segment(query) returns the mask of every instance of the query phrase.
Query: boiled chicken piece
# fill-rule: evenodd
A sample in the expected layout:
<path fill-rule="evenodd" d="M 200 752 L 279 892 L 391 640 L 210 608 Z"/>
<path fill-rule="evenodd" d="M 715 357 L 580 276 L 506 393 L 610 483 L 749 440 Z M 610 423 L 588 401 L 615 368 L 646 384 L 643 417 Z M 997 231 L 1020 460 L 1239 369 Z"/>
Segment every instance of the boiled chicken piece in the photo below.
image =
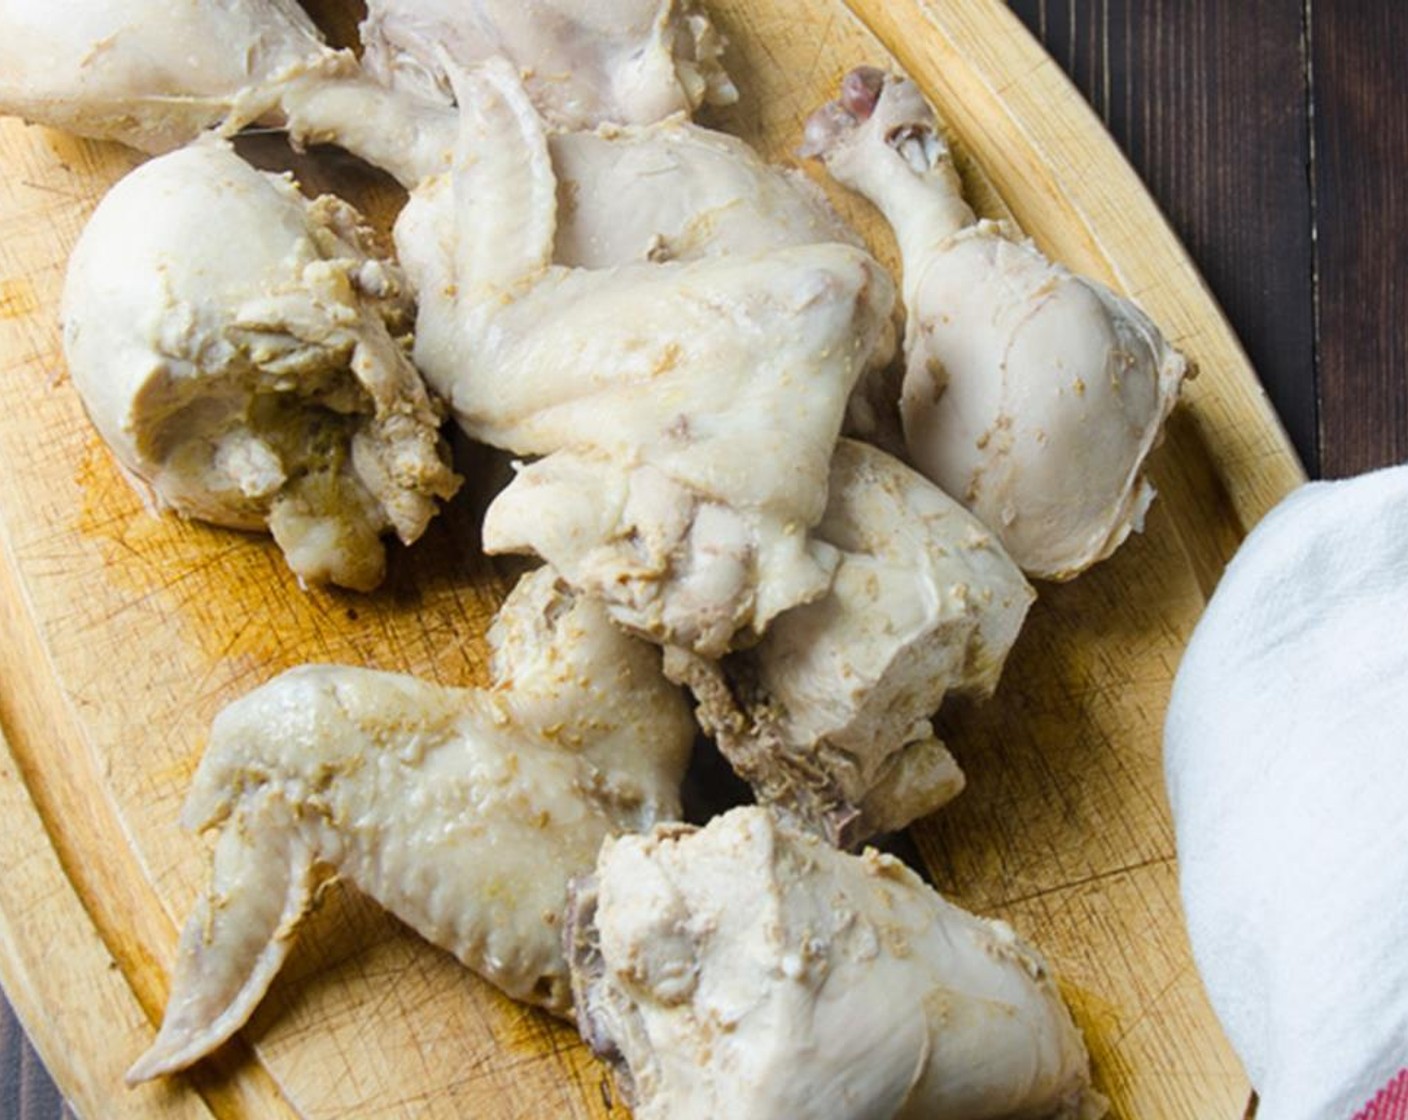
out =
<path fill-rule="evenodd" d="M 712 256 L 761 253 L 786 247 L 838 241 L 862 247 L 860 237 L 835 213 L 818 187 L 801 172 L 772 166 L 739 139 L 675 118 L 649 126 L 551 134 L 548 139 L 551 167 L 558 183 L 557 229 L 553 243 L 553 263 L 577 268 L 602 269 L 642 262 L 686 262 Z"/>
<path fill-rule="evenodd" d="M 883 269 L 863 251 L 842 243 L 803 245 L 762 253 L 594 270 L 553 266 L 559 191 L 542 126 L 513 68 L 497 60 L 464 77 L 459 92 L 463 126 L 451 177 L 416 192 L 397 224 L 397 246 L 420 295 L 415 358 L 470 436 L 537 460 L 525 466 L 488 510 L 483 537 L 488 550 L 534 552 L 550 562 L 573 586 L 601 598 L 616 620 L 661 642 L 712 656 L 761 633 L 779 612 L 823 594 L 837 555 L 807 533 L 824 512 L 827 471 L 849 392 L 885 333 L 893 293 Z"/>
<path fill-rule="evenodd" d="M 701 104 L 722 105 L 737 101 L 737 92 L 720 63 L 725 43 L 695 0 L 369 0 L 367 17 L 361 26 L 365 66 L 387 84 L 424 98 L 450 103 L 455 95 L 447 68 L 467 69 L 493 56 L 503 56 L 522 69 L 532 100 L 551 126 L 568 130 L 593 128 L 601 123 L 642 124 L 698 108 Z"/>
<path fill-rule="evenodd" d="M 660 675 L 657 652 L 618 631 L 595 605 L 567 594 L 550 570 L 542 569 L 520 581 L 489 634 L 496 647 L 493 686 L 483 691 L 449 689 L 400 675 L 347 667 L 309 666 L 292 670 L 231 705 L 217 717 L 183 817 L 190 828 L 220 827 L 209 884 L 199 897 L 182 933 L 165 1020 L 155 1043 L 127 1074 L 132 1083 L 181 1069 L 213 1050 L 244 1023 L 281 966 L 320 886 L 336 874 L 362 889 L 422 934 L 511 995 L 565 1014 L 571 998 L 561 938 L 569 878 L 590 871 L 603 838 L 674 817 L 693 732 L 684 699 Z"/>
<path fill-rule="evenodd" d="M 673 649 L 666 654 L 666 672 L 690 685 L 698 699 L 700 721 L 761 800 L 847 848 L 876 832 L 896 830 L 939 807 L 962 789 L 962 774 L 928 722 L 949 691 L 987 697 L 993 689 L 1035 594 L 988 529 L 930 482 L 875 447 L 842 439 L 832 460 L 827 511 L 813 534 L 841 555 L 832 585 L 826 596 L 778 616 L 759 645 L 712 662 Z"/>
<path fill-rule="evenodd" d="M 64 349 L 73 381 L 93 422 L 130 478 L 154 505 L 227 527 L 271 530 L 300 579 L 368 590 L 381 580 L 386 560 L 380 534 L 391 529 L 407 544 L 420 536 L 442 500 L 459 485 L 438 430 L 443 408 L 429 396 L 407 352 L 413 312 L 399 268 L 379 250 L 356 210 L 329 195 L 309 203 L 288 178 L 256 172 L 225 144 L 211 141 L 153 160 L 120 181 L 94 213 L 70 260 L 62 308 Z"/>
<path fill-rule="evenodd" d="M 850 856 L 783 824 L 762 808 L 748 806 L 717 817 L 702 831 L 675 824 L 605 843 L 594 879 L 576 885 L 567 938 L 579 1027 L 596 1054 L 608 1059 L 636 1120 L 1038 1120 L 1099 1117 L 1104 1103 L 1090 1091 L 1087 1053 L 1043 959 L 1002 923 L 982 920 L 945 901 L 896 859 L 872 851 Z"/>
<path fill-rule="evenodd" d="M 894 228 L 903 254 L 907 365 L 900 404 L 908 456 L 928 477 L 958 498 L 999 534 L 1005 547 L 1030 575 L 1065 580 L 1108 555 L 1141 523 L 1154 491 L 1141 470 L 1177 397 L 1187 365 L 1138 306 L 1046 259 L 1035 246 L 1000 224 L 974 220 L 933 111 L 912 82 L 864 67 L 845 78 L 841 99 L 820 109 L 807 124 L 806 151 L 820 155 L 833 177 L 873 200 Z"/>
<path fill-rule="evenodd" d="M 391 172 L 409 186 L 443 165 L 447 140 L 453 140 L 453 128 L 442 109 L 393 92 L 363 74 L 351 52 L 332 50 L 295 0 L 64 0 L 0 0 L 0 112 L 85 136 L 116 140 L 155 154 L 173 150 L 212 126 L 229 133 L 255 121 L 286 127 L 301 141 L 335 141 Z"/>

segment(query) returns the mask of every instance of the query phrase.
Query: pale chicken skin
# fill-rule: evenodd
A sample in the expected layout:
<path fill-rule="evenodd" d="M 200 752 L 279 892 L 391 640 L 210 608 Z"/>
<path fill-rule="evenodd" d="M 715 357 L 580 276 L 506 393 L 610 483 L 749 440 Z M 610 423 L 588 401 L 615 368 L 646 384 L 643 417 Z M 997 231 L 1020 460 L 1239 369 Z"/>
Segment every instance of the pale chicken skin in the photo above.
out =
<path fill-rule="evenodd" d="M 864 67 L 846 77 L 840 99 L 820 109 L 807 124 L 806 152 L 820 156 L 832 176 L 876 203 L 896 232 L 904 261 L 906 371 L 899 403 L 908 457 L 919 469 L 988 523 L 1029 576 L 1065 580 L 1111 554 L 1142 521 L 1154 492 L 1142 469 L 1178 396 L 1188 365 L 1138 306 L 1046 259 L 1034 245 L 998 223 L 977 220 L 966 202 L 934 112 L 911 81 Z"/>
<path fill-rule="evenodd" d="M 733 809 L 701 830 L 675 824 L 605 843 L 594 878 L 576 884 L 567 940 L 580 1031 L 596 1053 L 613 1063 L 618 1087 L 638 1120 L 1087 1120 L 1102 1115 L 1105 1103 L 1089 1089 L 1088 1054 L 1043 959 L 1004 923 L 982 920 L 945 901 L 896 859 L 872 851 L 850 856 L 784 824 L 763 808 Z"/>
<path fill-rule="evenodd" d="M 87 137 L 115 140 L 151 153 L 171 152 L 212 127 L 228 134 L 254 122 L 287 129 L 298 143 L 337 143 L 391 173 L 407 188 L 446 168 L 455 131 L 445 64 L 461 68 L 493 56 L 506 56 L 525 70 L 538 107 L 561 129 L 591 128 L 600 123 L 646 124 L 708 104 L 728 104 L 738 96 L 719 60 L 724 44 L 707 17 L 689 0 L 616 0 L 608 5 L 570 0 L 539 0 L 527 5 L 496 0 L 373 0 L 363 26 L 364 59 L 331 47 L 295 0 L 66 0 L 0 0 L 0 112 Z"/>
<path fill-rule="evenodd" d="M 361 31 L 366 69 L 388 85 L 430 100 L 452 103 L 455 91 L 447 68 L 468 69 L 494 56 L 506 58 L 524 73 L 528 92 L 545 120 L 556 129 L 591 129 L 602 123 L 645 124 L 706 105 L 726 105 L 737 100 L 737 92 L 720 63 L 725 43 L 699 5 L 690 0 L 376 0 L 369 0 Z"/>
<path fill-rule="evenodd" d="M 696 125 L 678 116 L 650 126 L 550 134 L 548 141 L 552 169 L 558 184 L 557 226 L 553 243 L 553 263 L 575 268 L 602 269 L 642 262 L 683 262 L 724 255 L 756 254 L 786 247 L 832 242 L 862 246 L 860 238 L 833 210 L 818 187 L 802 173 L 768 164 L 743 140 Z"/>
<path fill-rule="evenodd" d="M 390 90 L 364 74 L 352 52 L 333 50 L 295 0 L 64 0 L 0 0 L 0 112 L 83 136 L 118 141 L 154 154 L 177 149 L 211 127 L 230 134 L 254 122 L 288 129 L 298 142 L 336 142 L 390 172 L 408 186 L 444 165 L 453 128 L 442 107 Z"/>
<path fill-rule="evenodd" d="M 44 0 L 0 0 L 0 111 L 83 135 L 121 141 L 151 153 L 180 147 L 204 129 L 226 120 L 238 127 L 265 114 L 277 100 L 278 86 L 308 77 L 335 78 L 347 75 L 355 60 L 331 50 L 295 0 L 241 0 L 232 4 L 209 0 L 68 0 L 60 5 Z"/>
<path fill-rule="evenodd" d="M 439 429 L 445 410 L 427 391 L 407 352 L 413 313 L 404 278 L 353 208 L 328 195 L 310 203 L 288 178 L 256 172 L 225 144 L 210 141 L 152 160 L 127 176 L 105 198 L 85 228 L 69 262 L 62 307 L 64 351 L 73 380 L 91 419 L 132 481 L 154 506 L 227 527 L 271 531 L 300 580 L 369 590 L 384 576 L 386 531 L 412 543 L 459 484 Z"/>
<path fill-rule="evenodd" d="M 460 94 L 462 125 L 454 172 L 414 195 L 396 226 L 397 249 L 420 294 L 416 361 L 471 436 L 521 455 L 538 456 L 490 506 L 483 533 L 486 549 L 538 553 L 576 587 L 602 599 L 615 620 L 658 641 L 713 656 L 762 633 L 779 612 L 825 593 L 837 556 L 807 534 L 823 513 L 830 458 L 852 386 L 886 336 L 893 289 L 880 266 L 865 251 L 837 242 L 788 247 L 765 253 L 598 269 L 573 269 L 553 264 L 559 193 L 543 128 L 512 68 L 499 61 L 465 76 Z M 786 465 L 760 472 L 758 463 Z"/>
<path fill-rule="evenodd" d="M 941 806 L 963 789 L 962 772 L 937 737 L 929 720 L 950 691 L 983 698 L 991 694 L 1035 594 L 989 529 L 926 479 L 878 449 L 843 438 L 832 460 L 827 511 L 813 534 L 838 550 L 840 560 L 826 596 L 780 615 L 759 644 L 714 662 L 673 650 L 666 653 L 666 673 L 689 684 L 698 701 L 697 718 L 763 802 L 848 849 L 876 832 L 894 831 Z"/>
<path fill-rule="evenodd" d="M 220 828 L 211 874 L 182 932 L 165 1019 L 153 1047 L 130 1069 L 129 1083 L 172 1073 L 211 1052 L 245 1022 L 282 964 L 319 888 L 333 875 L 349 881 L 511 996 L 565 1014 L 571 998 L 561 939 L 569 878 L 590 871 L 604 838 L 678 816 L 678 794 L 694 732 L 683 697 L 660 674 L 658 652 L 614 628 L 597 607 L 566 592 L 549 569 L 541 569 L 520 581 L 492 629 L 494 684 L 484 691 L 445 688 L 400 675 L 340 666 L 307 666 L 290 671 L 226 708 L 217 718 L 183 815 L 189 828 Z"/>

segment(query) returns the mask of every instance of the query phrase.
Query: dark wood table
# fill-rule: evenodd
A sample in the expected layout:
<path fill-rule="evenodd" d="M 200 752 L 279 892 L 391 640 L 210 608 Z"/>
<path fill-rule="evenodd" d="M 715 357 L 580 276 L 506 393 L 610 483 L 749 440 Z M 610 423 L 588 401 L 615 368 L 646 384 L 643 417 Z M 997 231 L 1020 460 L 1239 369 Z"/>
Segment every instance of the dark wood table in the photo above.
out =
<path fill-rule="evenodd" d="M 1408 58 L 1408 23 L 1390 0 L 1011 0 L 1014 9 L 1094 106 L 1169 217 L 1235 326 L 1311 477 L 1336 478 L 1408 460 L 1408 95 L 1400 79 Z M 0 997 L 0 1120 L 49 1120 L 70 1114 L 4 1000 Z"/>

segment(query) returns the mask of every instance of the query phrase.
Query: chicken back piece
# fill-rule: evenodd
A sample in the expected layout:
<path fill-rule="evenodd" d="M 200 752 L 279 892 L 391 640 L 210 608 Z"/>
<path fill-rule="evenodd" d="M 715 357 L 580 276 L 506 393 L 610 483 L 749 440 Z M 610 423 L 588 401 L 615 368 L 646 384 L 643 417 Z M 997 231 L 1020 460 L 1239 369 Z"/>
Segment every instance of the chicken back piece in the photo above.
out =
<path fill-rule="evenodd" d="M 612 1063 L 620 1087 L 638 1120 L 1084 1120 L 1101 1115 L 1104 1102 L 1090 1090 L 1086 1050 L 1042 958 L 1003 923 L 979 919 L 942 899 L 899 861 L 871 850 L 854 857 L 787 827 L 764 809 L 750 806 L 716 818 L 703 830 L 673 824 L 604 844 L 595 877 L 575 884 L 568 926 L 568 952 L 580 1031 L 595 1052 Z"/>
<path fill-rule="evenodd" d="M 660 674 L 658 652 L 616 630 L 595 605 L 569 595 L 547 568 L 522 579 L 490 632 L 494 684 L 485 691 L 449 689 L 400 675 L 333 665 L 293 669 L 226 708 L 217 718 L 183 815 L 188 827 L 220 827 L 210 878 L 182 932 L 165 1020 L 153 1046 L 128 1072 L 132 1083 L 182 1069 L 212 1051 L 244 1023 L 276 975 L 320 886 L 336 873 L 513 997 L 565 1014 L 571 998 L 561 939 L 569 878 L 590 871 L 604 837 L 674 817 L 694 730 L 682 697 Z"/>
<path fill-rule="evenodd" d="M 843 438 L 832 460 L 827 511 L 813 535 L 837 549 L 841 559 L 827 595 L 777 617 L 760 643 L 714 662 L 672 649 L 665 656 L 666 672 L 696 693 L 699 720 L 761 800 L 846 849 L 877 832 L 894 831 L 942 806 L 963 788 L 962 774 L 928 722 L 949 691 L 985 697 L 991 694 L 1035 594 L 987 527 L 923 477 L 876 448 Z"/>
<path fill-rule="evenodd" d="M 444 408 L 430 397 L 407 352 L 413 313 L 404 278 L 353 208 L 328 195 L 309 203 L 288 178 L 257 172 L 223 143 L 209 142 L 158 158 L 133 171 L 104 198 L 80 238 L 69 263 L 62 308 L 64 350 L 71 375 L 92 420 L 133 482 L 153 503 L 191 517 L 239 529 L 270 529 L 300 579 L 366 590 L 380 582 L 386 561 L 379 534 L 392 529 L 404 543 L 414 541 L 458 484 L 439 430 Z"/>
<path fill-rule="evenodd" d="M 1187 364 L 1136 305 L 1046 259 L 1035 246 L 997 223 L 976 220 L 966 202 L 935 114 L 912 82 L 865 67 L 846 76 L 840 100 L 823 107 L 808 122 L 804 152 L 821 156 L 833 177 L 874 201 L 896 231 L 904 262 L 904 293 L 908 316 L 905 375 L 900 403 L 905 443 L 912 463 L 988 523 L 1029 576 L 1065 580 L 1112 553 L 1141 522 L 1155 492 L 1141 470 L 1178 395 Z"/>
<path fill-rule="evenodd" d="M 590 270 L 553 265 L 559 190 L 542 125 L 512 67 L 494 60 L 461 79 L 461 136 L 451 177 L 415 193 L 396 226 L 397 249 L 420 294 L 415 359 L 470 436 L 521 455 L 538 456 L 490 506 L 483 531 L 487 550 L 535 552 L 551 563 L 572 585 L 602 599 L 616 620 L 659 641 L 714 656 L 763 630 L 782 610 L 820 596 L 828 586 L 837 555 L 807 533 L 824 512 L 827 472 L 850 390 L 885 336 L 894 293 L 885 272 L 866 252 L 841 242 L 796 246 L 764 253 Z"/>
<path fill-rule="evenodd" d="M 589 129 L 603 123 L 643 124 L 701 106 L 732 104 L 739 95 L 720 63 L 725 43 L 695 0 L 370 0 L 361 31 L 366 69 L 387 84 L 427 99 L 450 103 L 455 96 L 446 65 L 466 69 L 495 55 L 505 57 L 524 71 L 530 96 L 546 120 L 557 129 Z"/>

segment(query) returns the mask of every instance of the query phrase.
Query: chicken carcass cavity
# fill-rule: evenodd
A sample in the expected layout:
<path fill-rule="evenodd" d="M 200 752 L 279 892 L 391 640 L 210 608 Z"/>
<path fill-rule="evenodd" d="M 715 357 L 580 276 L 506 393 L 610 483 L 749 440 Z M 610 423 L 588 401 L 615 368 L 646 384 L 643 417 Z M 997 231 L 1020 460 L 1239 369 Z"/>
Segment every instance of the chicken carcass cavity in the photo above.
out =
<path fill-rule="evenodd" d="M 660 676 L 658 652 L 618 631 L 594 604 L 570 596 L 547 568 L 522 579 L 492 629 L 494 685 L 484 692 L 444 688 L 404 676 L 347 667 L 310 666 L 292 670 L 229 706 L 217 718 L 183 815 L 191 828 L 220 827 L 211 876 L 182 932 L 166 1016 L 154 1045 L 127 1074 L 131 1083 L 174 1072 L 209 1053 L 243 1024 L 278 971 L 320 885 L 333 873 L 359 887 L 427 938 L 513 996 L 565 1014 L 571 998 L 561 939 L 569 879 L 591 871 L 603 838 L 673 817 L 694 731 L 682 696 Z"/>
<path fill-rule="evenodd" d="M 300 579 L 368 590 L 382 580 L 386 559 L 380 535 L 391 530 L 407 544 L 421 535 L 437 506 L 459 486 L 438 431 L 443 409 L 427 392 L 406 350 L 413 312 L 399 268 L 378 250 L 356 210 L 328 195 L 309 203 L 288 178 L 256 172 L 223 143 L 208 142 L 154 160 L 125 177 L 99 205 L 71 257 L 63 299 L 64 348 L 70 371 L 87 411 L 129 477 L 156 506 L 227 527 L 271 530 Z"/>
<path fill-rule="evenodd" d="M 984 921 L 948 903 L 897 860 L 871 850 L 854 857 L 787 827 L 762 808 L 736 809 L 699 830 L 675 824 L 605 843 L 595 877 L 575 885 L 567 942 L 579 1027 L 592 1049 L 610 1061 L 637 1120 L 1082 1120 L 1100 1115 L 1102 1102 L 1090 1091 L 1086 1050 L 1042 958 L 1001 922 Z"/>
<path fill-rule="evenodd" d="M 820 156 L 833 177 L 874 201 L 895 230 L 904 260 L 904 294 L 908 317 L 905 374 L 900 404 L 907 454 L 916 466 L 990 525 L 1028 575 L 1064 580 L 1108 556 L 1141 522 L 1154 493 L 1142 469 L 1177 398 L 1187 365 L 1140 308 L 1092 281 L 1073 275 L 998 223 L 977 220 L 967 205 L 934 112 L 913 82 L 865 67 L 847 76 L 839 100 L 821 108 L 808 123 L 805 151 Z"/>

